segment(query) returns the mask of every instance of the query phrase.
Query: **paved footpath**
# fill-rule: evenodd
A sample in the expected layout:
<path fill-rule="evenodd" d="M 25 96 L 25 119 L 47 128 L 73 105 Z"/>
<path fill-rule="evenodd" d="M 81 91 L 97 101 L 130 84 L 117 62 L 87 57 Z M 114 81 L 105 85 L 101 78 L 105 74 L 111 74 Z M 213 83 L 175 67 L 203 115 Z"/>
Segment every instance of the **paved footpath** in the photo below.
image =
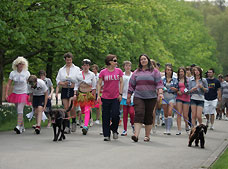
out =
<path fill-rule="evenodd" d="M 216 127 L 214 131 L 208 130 L 206 137 L 206 141 L 205 150 L 197 147 L 188 147 L 188 136 L 185 132 L 178 136 L 175 135 L 176 129 L 176 123 L 174 123 L 171 136 L 163 135 L 164 128 L 159 126 L 155 134 L 151 134 L 151 141 L 147 143 L 143 141 L 144 130 L 142 130 L 138 143 L 135 143 L 130 139 L 131 133 L 130 129 L 127 137 L 119 136 L 118 140 L 112 140 L 109 142 L 104 142 L 103 137 L 98 134 L 101 130 L 101 125 L 96 125 L 90 128 L 87 136 L 81 135 L 81 131 L 78 127 L 76 133 L 69 134 L 64 142 L 52 142 L 53 134 L 52 129 L 43 128 L 40 135 L 35 135 L 33 129 L 27 129 L 25 133 L 18 135 L 12 131 L 4 132 L 0 132 L 0 169 L 196 169 L 209 167 L 219 155 L 228 145 L 228 121 L 220 120 L 216 120 L 214 127 Z M 120 128 L 120 132 L 122 132 L 122 125 Z"/>

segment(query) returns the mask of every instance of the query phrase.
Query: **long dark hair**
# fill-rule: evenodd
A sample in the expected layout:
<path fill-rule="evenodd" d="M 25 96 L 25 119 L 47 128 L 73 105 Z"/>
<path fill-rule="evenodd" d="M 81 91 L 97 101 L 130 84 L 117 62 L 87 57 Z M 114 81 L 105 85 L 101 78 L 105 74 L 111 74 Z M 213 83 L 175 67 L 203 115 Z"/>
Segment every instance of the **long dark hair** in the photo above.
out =
<path fill-rule="evenodd" d="M 195 66 L 194 69 L 197 69 L 200 73 L 200 78 L 202 81 L 202 70 L 199 66 Z M 196 80 L 195 70 L 194 72 L 194 77 Z"/>
<path fill-rule="evenodd" d="M 145 54 L 143 54 L 139 56 L 139 62 L 137 71 L 141 71 L 143 66 L 142 66 L 140 61 L 142 56 L 145 56 L 147 58 L 148 62 L 148 69 L 151 71 L 153 71 L 154 68 L 151 63 L 150 58 Z"/>
<path fill-rule="evenodd" d="M 167 75 L 166 70 L 168 67 L 171 68 L 172 72 L 171 77 L 172 80 L 173 74 L 173 67 L 170 65 L 166 65 L 165 68 L 165 73 L 166 83 L 167 81 Z"/>
<path fill-rule="evenodd" d="M 178 83 L 180 81 L 180 77 L 179 76 L 180 70 L 183 70 L 184 72 L 184 80 L 185 88 L 187 83 L 186 73 L 186 69 L 183 67 L 179 67 L 177 75 L 178 77 Z"/>

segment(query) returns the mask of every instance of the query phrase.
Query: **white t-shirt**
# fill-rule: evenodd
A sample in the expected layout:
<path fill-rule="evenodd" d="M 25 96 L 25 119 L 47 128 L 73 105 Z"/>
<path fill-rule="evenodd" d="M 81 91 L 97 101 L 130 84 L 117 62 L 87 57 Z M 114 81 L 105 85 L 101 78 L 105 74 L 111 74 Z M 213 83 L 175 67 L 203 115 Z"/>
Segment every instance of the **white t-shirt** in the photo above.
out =
<path fill-rule="evenodd" d="M 27 79 L 29 78 L 30 74 L 30 72 L 28 71 L 23 70 L 21 73 L 20 71 L 20 73 L 15 70 L 11 72 L 9 76 L 9 80 L 10 79 L 14 82 L 14 86 L 13 93 L 17 94 L 21 94 L 28 93 L 27 86 Z"/>
<path fill-rule="evenodd" d="M 96 81 L 95 74 L 93 72 L 89 71 L 87 72 L 89 73 L 84 73 L 84 78 L 82 72 L 81 70 L 76 79 L 76 83 L 74 89 L 74 90 L 78 90 L 79 85 L 83 82 L 91 86 L 93 87 L 90 89 L 96 89 Z"/>
<path fill-rule="evenodd" d="M 57 85 L 58 83 L 59 85 L 60 80 L 62 82 L 69 81 L 73 83 L 77 82 L 75 81 L 80 71 L 80 68 L 76 66 L 73 63 L 72 66 L 70 68 L 69 75 L 67 75 L 66 69 L 66 65 L 61 68 L 60 69 L 56 78 Z"/>
<path fill-rule="evenodd" d="M 48 88 L 48 95 L 50 95 L 51 91 L 51 87 L 53 87 L 53 85 L 51 79 L 46 77 L 44 80 L 43 80 Z"/>
<path fill-rule="evenodd" d="M 125 75 L 125 71 L 123 77 L 123 91 L 122 98 L 127 99 L 129 85 L 129 81 L 132 75 L 132 71 L 130 74 L 130 76 Z"/>
<path fill-rule="evenodd" d="M 48 88 L 43 80 L 39 79 L 37 79 L 37 87 L 34 89 L 33 87 L 32 89 L 30 85 L 28 85 L 28 89 L 29 93 L 33 93 L 33 96 L 40 96 L 44 95 L 45 92 L 48 91 Z"/>

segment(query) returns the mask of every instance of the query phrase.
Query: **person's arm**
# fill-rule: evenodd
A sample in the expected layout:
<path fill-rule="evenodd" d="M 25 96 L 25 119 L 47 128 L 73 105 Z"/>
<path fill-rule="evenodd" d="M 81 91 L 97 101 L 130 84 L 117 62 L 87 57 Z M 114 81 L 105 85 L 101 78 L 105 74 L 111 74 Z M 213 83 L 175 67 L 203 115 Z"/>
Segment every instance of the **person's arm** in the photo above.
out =
<path fill-rule="evenodd" d="M 221 101 L 222 100 L 221 89 L 222 88 L 218 88 L 217 95 L 218 93 L 218 101 Z"/>
<path fill-rule="evenodd" d="M 123 88 L 123 77 L 120 77 L 120 81 L 119 92 L 119 97 L 118 98 L 120 102 L 122 100 Z"/>
<path fill-rule="evenodd" d="M 33 100 L 33 93 L 29 93 L 29 102 L 32 102 Z"/>
<path fill-rule="evenodd" d="M 102 78 L 99 78 L 97 85 L 97 91 L 98 89 L 97 95 L 98 93 L 97 98 L 98 102 L 100 98 L 101 87 L 102 83 L 102 80 L 103 82 Z"/>
<path fill-rule="evenodd" d="M 96 93 L 96 89 L 97 83 L 95 75 L 94 74 L 92 81 L 92 93 L 95 97 Z"/>
<path fill-rule="evenodd" d="M 58 96 L 59 90 L 59 86 L 57 84 L 55 96 L 56 100 L 56 105 L 58 105 Z"/>
<path fill-rule="evenodd" d="M 129 82 L 128 86 L 129 84 L 128 91 L 127 100 L 126 102 L 129 106 L 131 103 L 131 97 L 135 90 L 136 84 L 135 74 L 133 73 L 129 81 Z"/>
<path fill-rule="evenodd" d="M 48 97 L 48 99 L 51 99 L 54 92 L 54 89 L 52 85 L 51 87 L 51 91 Z"/>
<path fill-rule="evenodd" d="M 45 96 L 44 109 L 45 111 L 47 103 L 48 99 L 48 89 L 44 94 Z"/>
<path fill-rule="evenodd" d="M 5 95 L 6 101 L 8 98 L 8 91 L 12 83 L 12 81 L 13 80 L 9 79 L 7 84 L 6 87 Z"/>
<path fill-rule="evenodd" d="M 208 88 L 208 84 L 206 79 L 202 79 L 202 81 L 203 85 L 199 85 L 200 89 L 203 90 L 204 93 L 207 93 L 209 89 Z"/>

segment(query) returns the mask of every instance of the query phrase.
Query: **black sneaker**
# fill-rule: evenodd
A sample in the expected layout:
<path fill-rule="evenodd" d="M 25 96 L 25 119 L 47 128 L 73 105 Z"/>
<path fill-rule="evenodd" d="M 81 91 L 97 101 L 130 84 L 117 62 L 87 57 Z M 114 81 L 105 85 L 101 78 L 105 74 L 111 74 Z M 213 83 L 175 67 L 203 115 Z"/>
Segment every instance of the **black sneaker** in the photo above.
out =
<path fill-rule="evenodd" d="M 138 136 L 137 138 L 134 134 L 131 138 L 134 142 L 138 142 Z"/>
<path fill-rule="evenodd" d="M 104 137 L 104 141 L 110 141 L 110 137 Z"/>
<path fill-rule="evenodd" d="M 83 136 L 84 135 L 86 135 L 88 131 L 88 127 L 84 126 L 82 129 Z"/>
<path fill-rule="evenodd" d="M 21 134 L 22 132 L 19 126 L 16 126 L 14 129 L 14 130 L 16 133 L 17 134 Z"/>
<path fill-rule="evenodd" d="M 35 133 L 38 134 L 40 134 L 40 127 L 37 126 L 35 129 Z"/>

